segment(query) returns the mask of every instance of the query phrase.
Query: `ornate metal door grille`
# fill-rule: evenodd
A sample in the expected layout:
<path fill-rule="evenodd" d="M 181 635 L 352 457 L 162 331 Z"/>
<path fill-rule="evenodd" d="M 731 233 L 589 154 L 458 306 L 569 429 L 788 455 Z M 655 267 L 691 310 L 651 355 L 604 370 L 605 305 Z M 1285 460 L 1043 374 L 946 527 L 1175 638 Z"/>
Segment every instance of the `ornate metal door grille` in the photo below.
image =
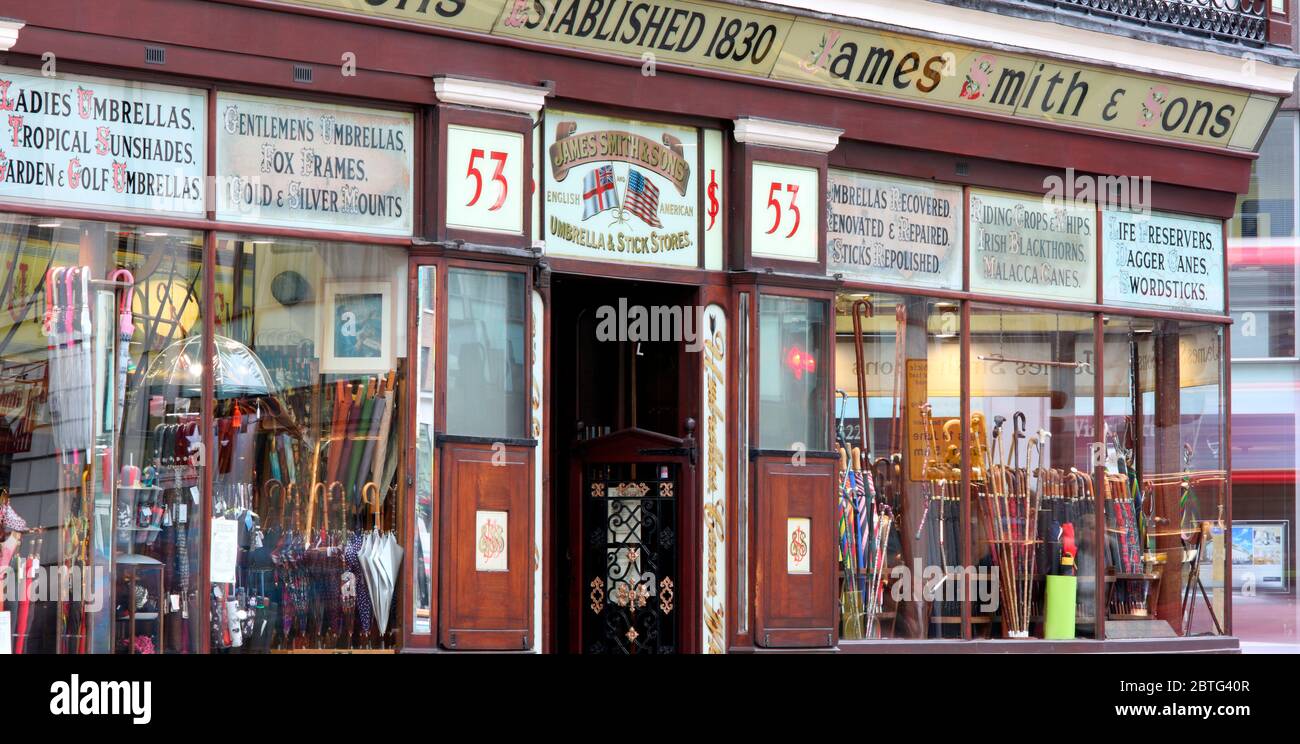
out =
<path fill-rule="evenodd" d="M 587 482 L 584 486 L 586 538 L 583 561 L 588 593 L 583 625 L 583 646 L 588 653 L 636 654 L 676 652 L 677 641 L 676 600 L 677 564 L 677 521 L 680 475 L 680 466 L 674 463 L 596 464 L 587 468 Z"/>

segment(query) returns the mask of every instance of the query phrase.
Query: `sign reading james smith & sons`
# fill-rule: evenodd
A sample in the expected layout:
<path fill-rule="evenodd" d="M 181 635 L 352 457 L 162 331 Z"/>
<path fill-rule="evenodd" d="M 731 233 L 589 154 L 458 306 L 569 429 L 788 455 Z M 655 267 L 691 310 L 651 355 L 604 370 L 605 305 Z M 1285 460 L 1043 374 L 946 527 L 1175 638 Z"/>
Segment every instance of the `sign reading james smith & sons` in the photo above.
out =
<path fill-rule="evenodd" d="M 699 262 L 698 186 L 692 181 L 693 162 L 687 158 L 699 157 L 699 131 L 691 128 L 549 111 L 546 126 L 547 181 L 545 187 L 546 253 L 597 260 L 695 267 Z"/>
<path fill-rule="evenodd" d="M 1066 202 L 1053 204 L 1040 197 L 1022 197 L 972 189 L 970 195 L 971 291 L 1014 296 L 1028 296 L 1054 300 L 1092 302 L 1096 301 L 1096 210 Z"/>
<path fill-rule="evenodd" d="M 962 281 L 961 260 L 962 232 L 962 189 L 957 186 L 831 169 L 829 173 L 827 193 L 827 274 L 841 273 L 852 279 L 960 290 Z"/>

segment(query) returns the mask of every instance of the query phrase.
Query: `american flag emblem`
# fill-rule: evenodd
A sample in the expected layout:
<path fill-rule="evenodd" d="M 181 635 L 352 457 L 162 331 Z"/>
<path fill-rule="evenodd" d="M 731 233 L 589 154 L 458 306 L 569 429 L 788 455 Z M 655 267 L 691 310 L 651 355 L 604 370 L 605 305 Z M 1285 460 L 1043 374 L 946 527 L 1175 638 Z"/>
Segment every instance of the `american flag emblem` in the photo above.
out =
<path fill-rule="evenodd" d="M 584 209 L 583 221 L 604 211 L 619 207 L 619 202 L 615 186 L 615 179 L 612 165 L 607 164 L 594 169 L 588 173 L 584 179 L 583 191 Z"/>
<path fill-rule="evenodd" d="M 653 227 L 663 227 L 657 215 L 659 196 L 659 190 L 636 169 L 629 169 L 625 201 L 625 208 Z"/>

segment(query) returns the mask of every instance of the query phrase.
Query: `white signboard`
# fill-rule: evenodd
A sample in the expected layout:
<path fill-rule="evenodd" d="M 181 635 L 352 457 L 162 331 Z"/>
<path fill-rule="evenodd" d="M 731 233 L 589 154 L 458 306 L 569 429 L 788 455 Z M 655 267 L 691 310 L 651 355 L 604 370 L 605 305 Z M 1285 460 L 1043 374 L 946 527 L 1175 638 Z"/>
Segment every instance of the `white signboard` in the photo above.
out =
<path fill-rule="evenodd" d="M 787 536 L 786 540 L 787 554 L 787 571 L 791 574 L 811 574 L 811 519 L 801 517 L 792 517 L 787 519 Z"/>
<path fill-rule="evenodd" d="M 554 111 L 546 113 L 545 240 L 547 254 L 617 262 L 694 267 L 699 265 L 699 190 L 694 178 L 699 156 L 699 131 L 691 128 Z"/>
<path fill-rule="evenodd" d="M 494 511 L 478 510 L 476 514 L 475 541 L 475 555 L 476 571 L 504 572 L 508 570 L 507 559 L 508 513 L 504 511 Z"/>
<path fill-rule="evenodd" d="M 827 197 L 827 274 L 841 273 L 851 279 L 959 290 L 962 286 L 962 188 L 957 186 L 831 169 L 828 176 Z"/>
<path fill-rule="evenodd" d="M 518 133 L 449 124 L 447 131 L 447 227 L 519 234 L 523 231 L 524 179 L 524 137 Z"/>
<path fill-rule="evenodd" d="M 237 520 L 218 518 L 212 520 L 210 543 L 210 578 L 212 583 L 234 583 L 237 579 L 238 547 L 238 534 L 239 524 Z"/>
<path fill-rule="evenodd" d="M 819 233 L 819 171 L 815 168 L 755 162 L 753 166 L 750 188 L 751 196 L 751 254 L 757 257 L 795 261 L 814 262 L 818 261 Z"/>
<path fill-rule="evenodd" d="M 1157 213 L 1146 214 L 1106 209 L 1103 213 L 1103 291 L 1106 304 L 1190 311 L 1224 313 L 1224 250 L 1222 221 Z"/>
<path fill-rule="evenodd" d="M 702 552 L 704 595 L 702 625 L 702 646 L 707 654 L 720 654 L 726 652 L 726 563 L 727 559 L 726 502 L 728 486 L 727 453 L 727 330 L 725 309 L 715 304 L 707 307 L 704 315 L 703 330 L 705 338 L 702 359 L 702 379 L 704 423 L 701 437 L 704 486 L 702 509 L 704 532 Z"/>
<path fill-rule="evenodd" d="M 0 67 L 0 197 L 88 208 L 201 215 L 204 211 L 204 185 L 206 94 L 202 91 L 85 77 L 45 77 Z"/>
<path fill-rule="evenodd" d="M 413 225 L 413 115 L 406 113 L 221 93 L 217 105 L 217 219 L 279 226 L 398 235 L 410 235 Z"/>
<path fill-rule="evenodd" d="M 1027 296 L 1060 301 L 1096 302 L 1096 211 L 1093 207 L 1052 205 L 1041 197 L 1025 197 L 974 190 L 970 193 L 971 291 L 1014 296 Z"/>

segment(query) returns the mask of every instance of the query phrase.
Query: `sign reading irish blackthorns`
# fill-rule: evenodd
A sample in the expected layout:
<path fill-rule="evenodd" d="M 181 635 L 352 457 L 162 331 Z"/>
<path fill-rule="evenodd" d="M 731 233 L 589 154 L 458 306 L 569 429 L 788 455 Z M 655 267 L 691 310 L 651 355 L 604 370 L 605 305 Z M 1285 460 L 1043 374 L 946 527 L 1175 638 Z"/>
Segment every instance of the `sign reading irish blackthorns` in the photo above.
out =
<path fill-rule="evenodd" d="M 697 129 L 573 114 L 556 114 L 558 122 L 548 143 L 549 181 L 545 194 L 548 219 L 547 252 L 558 255 L 644 263 L 693 266 L 698 264 L 698 189 L 691 188 L 692 165 L 686 153 L 698 154 L 699 135 Z"/>

